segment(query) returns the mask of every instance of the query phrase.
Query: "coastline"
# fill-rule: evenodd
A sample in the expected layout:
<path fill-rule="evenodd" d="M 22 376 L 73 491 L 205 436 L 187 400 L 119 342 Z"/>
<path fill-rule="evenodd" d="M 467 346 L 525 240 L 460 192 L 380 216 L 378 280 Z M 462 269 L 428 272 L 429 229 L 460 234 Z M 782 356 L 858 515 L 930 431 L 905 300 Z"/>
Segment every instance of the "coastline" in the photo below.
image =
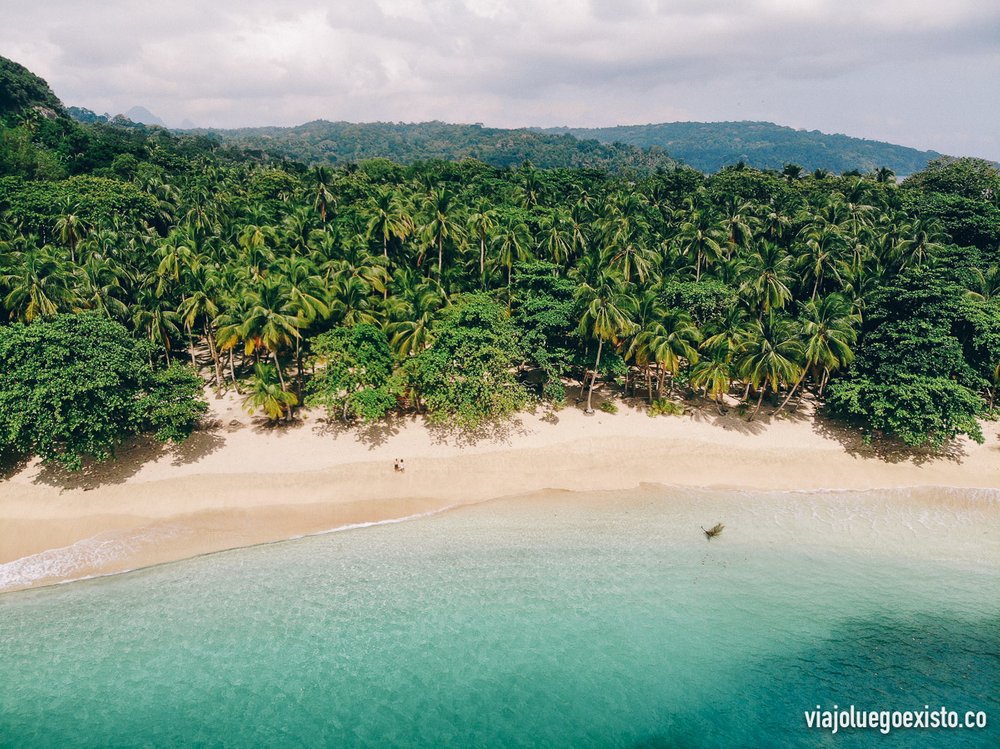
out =
<path fill-rule="evenodd" d="M 319 533 L 347 526 L 393 521 L 492 499 L 556 490 L 579 491 L 632 489 L 642 484 L 763 491 L 905 489 L 919 487 L 1000 489 L 1000 445 L 996 423 L 985 424 L 986 444 L 961 441 L 945 456 L 878 455 L 854 434 L 813 416 L 807 403 L 786 418 L 746 422 L 733 411 L 722 417 L 710 403 L 681 416 L 648 417 L 642 407 L 619 404 L 619 413 L 586 415 L 573 406 L 553 413 L 522 414 L 504 430 L 472 438 L 425 425 L 421 420 L 403 417 L 371 429 L 343 429 L 310 412 L 290 426 L 267 427 L 242 412 L 235 394 L 211 399 L 211 423 L 177 449 L 139 442 L 123 450 L 118 461 L 70 474 L 31 461 L 0 482 L 0 592 L 134 569 L 228 549 Z M 406 473 L 393 472 L 394 459 L 405 458 Z"/>

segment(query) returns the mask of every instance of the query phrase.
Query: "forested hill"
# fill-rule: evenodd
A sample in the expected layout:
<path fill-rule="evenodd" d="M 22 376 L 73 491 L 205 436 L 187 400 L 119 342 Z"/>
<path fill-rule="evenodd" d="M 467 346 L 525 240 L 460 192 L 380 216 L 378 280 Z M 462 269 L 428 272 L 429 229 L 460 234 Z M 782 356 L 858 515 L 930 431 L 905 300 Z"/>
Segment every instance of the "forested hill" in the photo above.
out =
<path fill-rule="evenodd" d="M 253 149 L 310 164 L 341 165 L 376 158 L 384 158 L 403 164 L 436 159 L 451 161 L 475 159 L 498 168 L 518 166 L 528 160 L 540 168 L 594 168 L 620 173 L 631 171 L 645 173 L 674 166 L 674 162 L 660 148 L 644 149 L 622 144 L 605 144 L 568 135 L 549 134 L 527 129 L 495 129 L 477 125 L 451 124 L 440 122 L 412 123 L 352 123 L 317 120 L 294 128 L 271 127 L 228 130 L 195 131 L 216 135 L 225 143 L 248 149 Z"/>
<path fill-rule="evenodd" d="M 552 134 L 569 134 L 581 139 L 595 139 L 604 143 L 620 143 L 642 148 L 661 147 L 671 156 L 704 172 L 713 173 L 726 166 L 742 161 L 755 168 L 781 170 L 786 163 L 794 163 L 809 171 L 820 169 L 838 173 L 854 170 L 868 172 L 880 167 L 887 167 L 902 177 L 920 171 L 941 154 L 888 143 L 857 138 L 845 135 L 799 130 L 766 122 L 743 121 L 739 122 L 681 122 L 600 128 L 551 128 L 541 131 Z"/>
<path fill-rule="evenodd" d="M 46 82 L 21 65 L 4 57 L 0 57 L 0 118 L 4 119 L 33 111 L 44 116 L 53 117 L 66 116 L 63 105 L 50 89 Z"/>

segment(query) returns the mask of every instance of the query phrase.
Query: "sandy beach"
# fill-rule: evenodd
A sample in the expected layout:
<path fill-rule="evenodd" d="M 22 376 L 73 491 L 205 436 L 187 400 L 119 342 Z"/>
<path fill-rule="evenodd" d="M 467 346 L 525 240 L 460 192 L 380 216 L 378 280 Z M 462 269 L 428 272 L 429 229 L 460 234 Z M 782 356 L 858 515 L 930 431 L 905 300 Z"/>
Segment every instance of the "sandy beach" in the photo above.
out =
<path fill-rule="evenodd" d="M 295 423 L 271 427 L 242 411 L 237 396 L 209 397 L 212 410 L 204 428 L 178 448 L 138 442 L 122 450 L 117 461 L 70 473 L 34 461 L 10 468 L 0 484 L 0 592 L 127 570 L 225 549 L 295 537 L 350 525 L 390 521 L 491 499 L 554 489 L 575 491 L 631 488 L 646 483 L 688 487 L 781 490 L 902 488 L 913 487 L 1000 488 L 1000 442 L 997 423 L 984 423 L 985 445 L 963 440 L 944 456 L 886 453 L 864 445 L 857 434 L 813 416 L 807 402 L 783 419 L 764 418 L 748 423 L 733 410 L 721 416 L 712 404 L 692 408 L 682 416 L 648 417 L 640 402 L 619 405 L 619 413 L 586 415 L 577 407 L 523 414 L 501 430 L 471 436 L 425 425 L 420 418 L 402 418 L 370 428 L 348 428 L 326 421 L 322 414 L 303 412 Z M 392 470 L 396 458 L 406 460 L 403 474 Z"/>

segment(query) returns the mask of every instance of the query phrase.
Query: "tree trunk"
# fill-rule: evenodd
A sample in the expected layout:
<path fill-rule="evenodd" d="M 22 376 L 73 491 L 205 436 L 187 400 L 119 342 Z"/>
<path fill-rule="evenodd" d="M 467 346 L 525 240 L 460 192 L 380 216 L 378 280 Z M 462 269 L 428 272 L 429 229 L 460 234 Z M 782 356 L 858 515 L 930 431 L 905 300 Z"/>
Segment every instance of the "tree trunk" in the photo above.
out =
<path fill-rule="evenodd" d="M 271 354 L 276 367 L 277 372 L 280 384 L 283 390 L 287 388 L 284 380 L 280 362 L 275 351 L 272 351 Z"/>
<path fill-rule="evenodd" d="M 219 351 L 215 346 L 215 332 L 212 328 L 212 324 L 206 316 L 205 321 L 205 340 L 208 341 L 208 351 L 212 356 L 212 364 L 215 368 L 215 386 L 221 390 L 223 385 L 222 368 L 222 363 L 219 359 Z"/>
<path fill-rule="evenodd" d="M 237 394 L 241 394 L 238 383 L 235 373 L 234 356 L 233 350 L 231 347 L 229 350 L 229 358 L 228 356 L 229 364 L 230 376 Z"/>
<path fill-rule="evenodd" d="M 776 415 L 781 412 L 788 403 L 806 376 L 808 370 L 804 369 L 802 374 L 793 386 L 793 387 L 775 412 Z"/>
<path fill-rule="evenodd" d="M 481 236 L 480 268 L 480 273 L 481 279 L 485 287 L 485 280 L 484 276 L 485 270 L 485 238 Z"/>
<path fill-rule="evenodd" d="M 383 253 L 385 258 L 388 259 L 387 244 L 387 239 L 385 235 L 383 235 Z M 383 293 L 383 298 L 384 302 L 387 298 L 388 292 L 388 284 L 386 284 Z M 301 375 L 301 365 L 300 367 L 300 377 Z"/>
<path fill-rule="evenodd" d="M 658 399 L 662 397 L 663 380 L 663 376 L 661 366 L 658 361 L 655 366 L 656 366 L 657 390 L 657 397 Z"/>
<path fill-rule="evenodd" d="M 297 373 L 297 389 L 300 395 L 303 388 L 303 365 L 301 353 L 301 339 L 296 337 L 295 350 L 295 354 Z"/>
<path fill-rule="evenodd" d="M 818 395 L 822 398 L 824 391 L 829 379 L 830 371 L 828 368 L 824 368 L 823 375 L 821 381 Z"/>
<path fill-rule="evenodd" d="M 439 287 L 442 283 L 443 261 L 443 236 L 439 235 L 438 244 L 438 275 Z"/>
<path fill-rule="evenodd" d="M 652 403 L 653 399 L 652 386 L 652 380 L 651 369 L 647 364 L 646 371 L 646 380 L 648 396 L 649 403 Z"/>
<path fill-rule="evenodd" d="M 189 328 L 188 332 L 189 338 L 189 352 L 191 360 L 192 366 L 197 372 L 198 367 L 195 355 L 195 348 L 193 335 L 191 330 Z"/>
<path fill-rule="evenodd" d="M 592 374 L 588 392 L 587 405 L 585 412 L 589 414 L 594 412 L 592 405 L 592 396 L 598 374 L 599 367 L 603 343 L 603 339 L 599 339 L 599 343 L 596 357 L 595 368 Z"/>
<path fill-rule="evenodd" d="M 753 420 L 757 414 L 761 406 L 762 402 L 766 389 L 766 383 L 764 383 L 761 388 L 758 398 L 756 406 L 750 417 L 748 418 L 748 422 Z"/>

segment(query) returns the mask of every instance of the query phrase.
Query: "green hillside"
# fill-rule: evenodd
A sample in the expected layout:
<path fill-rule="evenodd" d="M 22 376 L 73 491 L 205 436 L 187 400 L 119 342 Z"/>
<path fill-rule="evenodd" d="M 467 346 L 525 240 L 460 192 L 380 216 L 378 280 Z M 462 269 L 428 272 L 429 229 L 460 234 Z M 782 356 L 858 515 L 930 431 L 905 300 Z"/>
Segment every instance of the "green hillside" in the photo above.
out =
<path fill-rule="evenodd" d="M 313 164 L 341 165 L 376 158 L 385 158 L 405 164 L 434 159 L 453 161 L 476 159 L 497 168 L 516 167 L 528 160 L 540 168 L 599 168 L 618 173 L 629 171 L 647 172 L 675 165 L 660 149 L 645 150 L 624 144 L 602 144 L 595 140 L 583 140 L 567 135 L 554 135 L 526 129 L 502 129 L 438 122 L 414 123 L 353 123 L 318 120 L 292 128 L 270 127 L 204 131 L 218 136 L 225 143 L 248 149 L 255 149 L 292 160 Z"/>
<path fill-rule="evenodd" d="M 823 169 L 838 173 L 852 170 L 871 171 L 879 167 L 887 167 L 902 177 L 919 171 L 942 154 L 932 151 L 921 151 L 903 146 L 842 135 L 800 130 L 765 122 L 681 122 L 600 128 L 552 128 L 542 131 L 554 134 L 570 134 L 580 138 L 591 138 L 606 143 L 620 143 L 642 148 L 661 147 L 671 156 L 702 171 L 712 173 L 726 166 L 742 161 L 755 168 L 781 170 L 786 163 L 794 163 L 809 171 Z"/>
<path fill-rule="evenodd" d="M 27 111 L 33 109 L 47 116 L 66 115 L 62 104 L 43 79 L 32 73 L 23 66 L 4 57 L 0 57 L 0 118 L 5 119 L 14 116 L 18 116 Z"/>

